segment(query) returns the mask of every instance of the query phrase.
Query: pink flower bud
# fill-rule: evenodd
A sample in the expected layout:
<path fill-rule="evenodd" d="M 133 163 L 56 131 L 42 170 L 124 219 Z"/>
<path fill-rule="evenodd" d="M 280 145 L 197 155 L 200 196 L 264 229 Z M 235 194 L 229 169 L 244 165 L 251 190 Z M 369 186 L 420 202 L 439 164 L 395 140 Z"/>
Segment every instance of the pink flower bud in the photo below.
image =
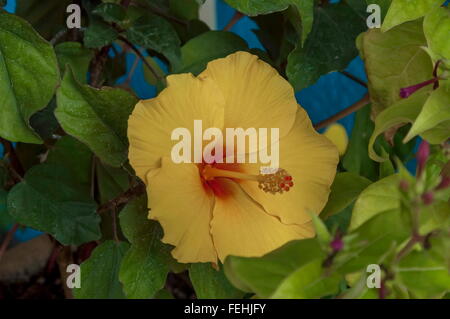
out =
<path fill-rule="evenodd" d="M 429 205 L 433 203 L 434 199 L 434 194 L 431 192 L 424 192 L 426 193 L 422 194 L 422 199 L 425 205 Z"/>
<path fill-rule="evenodd" d="M 424 141 L 422 141 L 419 147 L 418 151 L 416 155 L 417 161 L 417 177 L 421 176 L 428 158 L 430 153 L 430 148 L 428 142 Z"/>

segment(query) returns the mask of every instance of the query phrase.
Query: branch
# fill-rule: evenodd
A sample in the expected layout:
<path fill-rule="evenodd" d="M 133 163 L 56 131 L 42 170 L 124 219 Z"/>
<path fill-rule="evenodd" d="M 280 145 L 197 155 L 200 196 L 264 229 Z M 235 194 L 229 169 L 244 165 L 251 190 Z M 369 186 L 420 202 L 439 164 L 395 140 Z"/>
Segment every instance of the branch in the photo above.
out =
<path fill-rule="evenodd" d="M 368 87 L 366 83 L 357 77 L 346 71 L 342 71 L 338 72 L 340 73 L 357 83 L 366 88 Z"/>
<path fill-rule="evenodd" d="M 119 206 L 127 203 L 133 199 L 143 194 L 145 194 L 146 189 L 144 184 L 140 183 L 138 183 L 138 184 L 130 188 L 126 191 L 117 197 L 111 200 L 106 203 L 99 206 L 97 210 L 97 213 L 102 214 L 100 213 L 106 212 L 111 210 L 115 210 Z"/>
<path fill-rule="evenodd" d="M 229 22 L 224 28 L 223 30 L 226 31 L 228 31 L 232 29 L 232 28 L 240 19 L 244 17 L 244 16 L 245 15 L 238 11 L 236 11 L 234 15 Z"/>
<path fill-rule="evenodd" d="M 8 248 L 10 243 L 13 238 L 15 233 L 17 230 L 19 226 L 19 224 L 15 223 L 12 228 L 7 232 L 6 236 L 3 241 L 0 247 L 0 262 L 4 254 Z"/>
<path fill-rule="evenodd" d="M 144 56 L 136 46 L 123 36 L 119 36 L 119 38 L 117 38 L 129 46 L 135 53 L 143 62 L 152 73 L 154 77 L 165 84 L 165 78 L 160 76 L 156 71 L 148 62 Z"/>
<path fill-rule="evenodd" d="M 101 77 L 103 70 L 103 68 L 106 62 L 108 55 L 109 50 L 112 46 L 110 45 L 102 47 L 102 48 L 98 51 L 91 64 L 91 76 L 90 83 L 92 87 L 99 88 L 101 85 Z"/>
<path fill-rule="evenodd" d="M 363 98 L 352 105 L 336 114 L 329 118 L 314 125 L 314 129 L 318 130 L 327 126 L 341 119 L 362 108 L 370 102 L 370 99 L 368 94 L 366 94 Z"/>

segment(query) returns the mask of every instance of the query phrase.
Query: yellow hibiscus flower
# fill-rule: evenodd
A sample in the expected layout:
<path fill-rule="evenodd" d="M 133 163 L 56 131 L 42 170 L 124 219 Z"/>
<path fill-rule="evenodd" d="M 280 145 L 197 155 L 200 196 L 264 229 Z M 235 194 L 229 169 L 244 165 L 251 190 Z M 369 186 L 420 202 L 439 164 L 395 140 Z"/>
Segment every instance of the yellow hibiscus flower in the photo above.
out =
<path fill-rule="evenodd" d="M 129 159 L 138 176 L 146 183 L 149 200 L 149 218 L 159 221 L 164 231 L 163 242 L 173 245 L 172 255 L 181 263 L 224 261 L 227 255 L 255 257 L 264 255 L 291 240 L 312 237 L 314 233 L 309 212 L 320 213 L 326 203 L 335 174 L 339 156 L 336 147 L 326 138 L 315 131 L 305 111 L 297 104 L 292 87 L 270 66 L 247 52 L 237 52 L 225 58 L 215 60 L 209 63 L 206 70 L 197 77 L 190 74 L 182 74 L 167 76 L 168 86 L 156 98 L 140 101 L 136 106 L 129 120 L 128 133 L 130 144 Z M 225 128 L 279 128 L 279 169 L 276 173 L 264 175 L 260 173 L 262 163 L 174 163 L 171 158 L 171 152 L 175 142 L 170 138 L 173 130 L 182 127 L 193 132 L 195 120 L 202 120 L 203 127 Z"/>

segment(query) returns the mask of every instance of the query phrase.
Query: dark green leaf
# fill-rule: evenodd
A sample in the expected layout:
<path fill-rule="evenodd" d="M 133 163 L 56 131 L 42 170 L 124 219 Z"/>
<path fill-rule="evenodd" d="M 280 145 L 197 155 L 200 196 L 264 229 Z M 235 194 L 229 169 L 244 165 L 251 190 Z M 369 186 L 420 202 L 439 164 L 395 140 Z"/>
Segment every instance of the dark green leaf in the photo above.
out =
<path fill-rule="evenodd" d="M 10 192 L 8 196 L 8 212 L 17 222 L 51 234 L 60 242 L 65 245 L 74 244 L 79 244 L 99 239 L 100 235 L 99 226 L 100 219 L 96 212 L 96 203 L 90 198 L 89 191 L 77 182 L 64 166 L 52 164 L 42 164 L 33 167 L 28 171 L 23 182 L 16 185 Z"/>
<path fill-rule="evenodd" d="M 102 3 L 93 10 L 92 13 L 100 16 L 107 22 L 119 23 L 126 18 L 126 11 L 124 7 L 118 4 L 114 3 Z"/>
<path fill-rule="evenodd" d="M 170 254 L 171 247 L 161 242 L 163 231 L 158 223 L 147 219 L 148 211 L 146 197 L 141 197 L 127 204 L 120 214 L 120 224 L 125 235 L 131 243 L 131 247 L 124 258 L 120 271 L 119 277 L 124 286 L 124 290 L 128 298 L 151 298 L 163 287 L 170 268 L 170 264 L 174 262 Z"/>
<path fill-rule="evenodd" d="M 314 14 L 314 24 L 311 32 L 303 47 L 299 46 L 288 56 L 288 65 L 286 70 L 289 80 L 296 90 L 304 88 L 313 84 L 318 80 L 320 76 L 330 72 L 345 69 L 350 62 L 357 54 L 357 50 L 355 44 L 355 37 L 366 28 L 364 20 L 349 6 L 343 2 L 342 3 L 330 4 L 324 7 L 316 7 Z"/>
<path fill-rule="evenodd" d="M 7 208 L 7 200 L 8 192 L 2 189 L 0 189 L 0 232 L 6 229 L 12 225 L 13 223 L 14 225 L 14 221 L 12 218 L 8 213 Z"/>
<path fill-rule="evenodd" d="M 93 18 L 92 16 L 90 24 L 85 31 L 84 36 L 84 45 L 88 48 L 99 48 L 111 44 L 115 40 L 116 40 L 118 36 L 118 32 L 112 27 L 106 23 L 100 20 L 100 18 Z"/>
<path fill-rule="evenodd" d="M 59 124 L 54 114 L 54 110 L 56 109 L 56 99 L 57 98 L 53 97 L 49 104 L 43 109 L 32 115 L 30 119 L 30 124 L 34 131 L 44 140 L 52 138 L 53 135 L 59 126 Z"/>
<path fill-rule="evenodd" d="M 67 72 L 60 87 L 57 92 L 57 107 L 55 114 L 59 122 L 65 131 L 78 139 L 87 145 L 101 160 L 110 165 L 116 167 L 120 166 L 127 158 L 127 153 L 128 143 L 126 134 L 128 118 L 137 101 L 135 97 L 123 89 L 104 88 L 100 90 L 84 85 L 79 84 L 75 79 L 72 72 Z"/>
<path fill-rule="evenodd" d="M 16 0 L 16 9 L 15 13 L 19 16 L 24 18 L 31 23 L 32 26 L 45 38 L 49 40 L 58 32 L 66 28 L 66 20 L 67 16 L 66 9 L 69 4 L 73 3 L 73 0 L 44 1 L 40 0 Z"/>
<path fill-rule="evenodd" d="M 12 141 L 19 141 L 29 143 L 41 143 L 41 138 L 30 128 L 29 119 L 33 114 L 47 106 L 53 95 L 59 79 L 59 74 L 56 57 L 51 45 L 39 36 L 27 22 L 20 18 L 0 10 L 0 95 L 2 99 L 0 110 L 2 119 L 0 125 L 0 136 Z"/>
<path fill-rule="evenodd" d="M 363 176 L 371 180 L 375 180 L 377 177 L 377 164 L 369 156 L 367 151 L 371 134 L 372 134 L 374 128 L 374 124 L 370 117 L 371 109 L 370 105 L 367 105 L 356 113 L 355 121 L 348 149 L 342 161 L 343 167 L 350 172 Z"/>
<path fill-rule="evenodd" d="M 181 19 L 187 20 L 191 20 L 198 19 L 199 3 L 195 0 L 171 0 L 170 3 L 170 9 L 173 14 L 177 17 Z"/>
<path fill-rule="evenodd" d="M 211 31 L 204 33 L 197 37 L 192 39 L 183 46 L 181 50 L 182 56 L 182 63 L 180 68 L 176 69 L 176 73 L 182 73 L 189 72 L 197 74 L 204 70 L 208 62 L 215 59 L 224 57 L 237 51 L 248 49 L 246 42 L 238 36 L 230 32 L 220 31 Z M 208 51 L 204 49 L 208 47 Z"/>
<path fill-rule="evenodd" d="M 217 270 L 213 268 L 211 263 L 197 263 L 191 265 L 189 269 L 189 273 L 197 298 L 202 299 L 237 299 L 242 298 L 244 293 L 233 287 L 228 281 L 223 272 L 223 269 Z"/>
<path fill-rule="evenodd" d="M 342 173 L 338 173 L 331 187 L 331 192 L 327 204 L 321 213 L 321 218 L 325 219 L 335 214 L 340 212 L 347 207 L 358 197 L 361 192 L 371 184 L 371 181 L 361 176 L 348 172 L 344 172 Z"/>
<path fill-rule="evenodd" d="M 150 49 L 162 54 L 168 59 L 174 69 L 179 66 L 180 60 L 180 45 L 181 43 L 175 30 L 169 22 L 158 16 L 149 14 L 139 18 L 134 23 L 131 28 L 128 29 L 126 33 L 128 40 L 147 49 Z"/>
<path fill-rule="evenodd" d="M 124 298 L 124 295 L 121 284 L 118 278 L 119 269 L 123 258 L 129 247 L 129 243 L 121 242 L 117 243 L 113 241 L 106 241 L 96 248 L 89 259 L 81 264 L 81 288 L 76 288 L 73 290 L 75 298 L 82 299 L 115 299 Z"/>
<path fill-rule="evenodd" d="M 93 52 L 83 47 L 80 43 L 76 42 L 64 42 L 55 46 L 55 50 L 61 70 L 65 70 L 67 64 L 71 67 L 77 80 L 81 83 L 87 83 L 87 74 L 90 62 L 93 56 Z"/>

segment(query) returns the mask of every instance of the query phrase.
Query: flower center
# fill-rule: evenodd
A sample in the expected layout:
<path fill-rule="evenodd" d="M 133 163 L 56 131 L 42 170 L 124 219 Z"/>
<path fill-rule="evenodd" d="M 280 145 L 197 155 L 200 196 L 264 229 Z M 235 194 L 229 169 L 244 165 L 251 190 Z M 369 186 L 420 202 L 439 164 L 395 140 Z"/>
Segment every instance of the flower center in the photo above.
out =
<path fill-rule="evenodd" d="M 287 171 L 281 168 L 274 173 L 254 175 L 244 173 L 235 171 L 226 170 L 215 167 L 211 165 L 206 165 L 201 169 L 201 174 L 206 181 L 211 181 L 218 177 L 231 178 L 241 180 L 245 180 L 254 181 L 258 183 L 258 187 L 265 192 L 273 194 L 286 192 L 290 190 L 290 188 L 294 186 L 293 178 Z"/>

